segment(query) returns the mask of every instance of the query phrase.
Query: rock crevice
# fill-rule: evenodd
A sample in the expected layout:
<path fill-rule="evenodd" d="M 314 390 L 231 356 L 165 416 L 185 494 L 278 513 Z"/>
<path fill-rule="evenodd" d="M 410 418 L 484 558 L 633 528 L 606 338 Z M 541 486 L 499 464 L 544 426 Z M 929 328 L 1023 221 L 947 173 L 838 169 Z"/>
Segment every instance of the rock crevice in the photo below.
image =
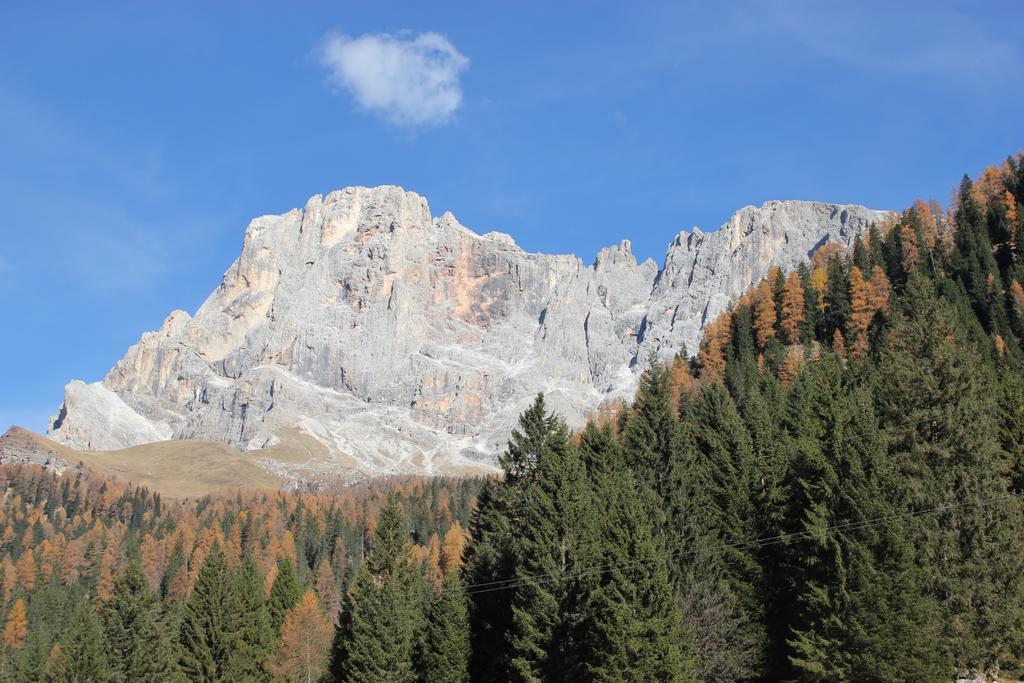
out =
<path fill-rule="evenodd" d="M 474 234 L 448 213 L 433 219 L 425 198 L 393 186 L 353 187 L 310 198 L 304 208 L 253 220 L 245 232 L 241 254 L 194 316 L 174 310 L 157 332 L 145 334 L 98 384 L 70 383 L 48 433 L 54 440 L 78 449 L 115 449 L 163 439 L 203 439 L 246 450 L 277 443 L 281 433 L 298 431 L 319 440 L 338 459 L 367 473 L 448 471 L 493 464 L 516 418 L 537 392 L 545 392 L 550 406 L 576 426 L 604 400 L 630 397 L 649 358 L 670 358 L 683 346 L 695 352 L 704 325 L 775 264 L 789 269 L 828 241 L 847 244 L 886 214 L 859 206 L 787 201 L 744 207 L 716 232 L 680 232 L 669 246 L 661 269 L 651 259 L 638 264 L 628 241 L 603 249 L 589 267 L 573 256 L 527 253 L 506 233 Z"/>

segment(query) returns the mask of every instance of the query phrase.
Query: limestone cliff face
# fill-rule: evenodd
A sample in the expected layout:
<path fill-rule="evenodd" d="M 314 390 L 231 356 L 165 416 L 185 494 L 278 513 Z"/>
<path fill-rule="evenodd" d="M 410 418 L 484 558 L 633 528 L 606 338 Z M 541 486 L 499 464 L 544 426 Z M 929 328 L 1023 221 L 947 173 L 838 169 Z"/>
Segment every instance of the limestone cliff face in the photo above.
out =
<path fill-rule="evenodd" d="M 474 234 L 449 214 L 432 218 L 425 198 L 397 187 L 350 188 L 311 198 L 303 209 L 255 219 L 246 230 L 241 255 L 194 317 L 175 310 L 157 332 L 145 334 L 99 384 L 70 383 L 49 431 L 53 439 L 79 449 L 113 449 L 161 439 L 206 439 L 248 449 L 276 446 L 297 430 L 325 445 L 342 466 L 365 473 L 447 471 L 492 464 L 517 416 L 538 392 L 544 392 L 552 408 L 576 425 L 604 399 L 629 396 L 649 356 L 671 357 L 682 345 L 696 351 L 703 325 L 774 264 L 790 268 L 827 240 L 846 244 L 885 215 L 862 207 L 780 201 L 740 210 L 717 233 L 681 232 L 669 247 L 663 269 L 651 261 L 637 263 L 627 242 L 602 250 L 590 266 L 573 256 L 526 253 L 503 233 Z"/>

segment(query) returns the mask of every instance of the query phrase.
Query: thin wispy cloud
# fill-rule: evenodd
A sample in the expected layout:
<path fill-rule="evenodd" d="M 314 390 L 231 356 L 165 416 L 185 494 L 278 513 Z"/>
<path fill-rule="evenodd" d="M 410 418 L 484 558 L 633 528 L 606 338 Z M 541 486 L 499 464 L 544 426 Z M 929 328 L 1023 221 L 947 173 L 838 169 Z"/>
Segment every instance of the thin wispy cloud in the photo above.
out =
<path fill-rule="evenodd" d="M 771 20 L 789 36 L 822 56 L 859 67 L 894 73 L 937 76 L 967 81 L 975 84 L 995 82 L 1007 70 L 1021 63 L 1021 52 L 1018 45 L 1002 40 L 978 20 L 953 8 L 935 7 L 924 13 L 912 7 L 891 6 L 880 16 L 857 5 L 799 2 L 795 3 L 768 3 L 764 5 Z M 832 27 L 842 27 L 845 38 L 838 38 Z"/>
<path fill-rule="evenodd" d="M 324 41 L 319 52 L 319 62 L 329 70 L 331 81 L 337 86 L 350 93 L 360 107 L 380 114 L 393 124 L 410 127 L 441 124 L 449 121 L 462 103 L 461 74 L 469 65 L 469 60 L 440 33 L 428 32 L 415 35 L 367 34 L 356 37 L 332 33 Z"/>

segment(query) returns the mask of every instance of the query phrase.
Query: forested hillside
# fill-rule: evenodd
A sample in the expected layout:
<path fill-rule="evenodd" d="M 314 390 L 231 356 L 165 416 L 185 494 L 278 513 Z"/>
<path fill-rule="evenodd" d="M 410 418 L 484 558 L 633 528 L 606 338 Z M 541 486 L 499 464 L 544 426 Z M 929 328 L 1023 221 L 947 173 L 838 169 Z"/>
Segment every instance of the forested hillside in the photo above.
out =
<path fill-rule="evenodd" d="M 577 435 L 546 409 L 542 396 L 523 415 L 503 457 L 501 479 L 394 481 L 332 494 L 249 493 L 175 502 L 82 475 L 61 477 L 34 468 L 2 467 L 3 670 L 4 680 L 315 680 L 362 681 L 952 680 L 958 676 L 1021 677 L 1024 673 L 1024 292 L 1024 164 L 1019 156 L 962 183 L 950 210 L 923 201 L 855 243 L 849 253 L 824 247 L 794 273 L 774 272 L 711 325 L 696 357 L 648 367 L 632 405 L 607 406 Z"/>
<path fill-rule="evenodd" d="M 545 415 L 541 399 L 525 416 L 503 462 L 506 478 L 485 487 L 473 520 L 465 570 L 471 605 L 471 671 L 477 680 L 952 680 L 956 675 L 1020 676 L 1024 667 L 1024 542 L 1020 493 L 1024 478 L 1024 386 L 1022 382 L 1024 162 L 1018 157 L 962 183 L 950 212 L 921 201 L 889 224 L 877 225 L 847 253 L 823 247 L 794 273 L 775 272 L 711 325 L 696 359 L 648 369 L 633 405 L 607 411 L 574 440 L 556 418 Z"/>
<path fill-rule="evenodd" d="M 323 493 L 243 492 L 179 501 L 87 473 L 60 475 L 32 466 L 0 465 L 0 598 L 4 614 L 0 660 L 0 681 L 68 681 L 265 680 L 305 680 L 302 675 L 325 668 L 335 620 L 346 591 L 364 562 L 367 548 L 389 496 L 406 510 L 402 528 L 410 559 L 415 560 L 427 585 L 436 585 L 458 568 L 471 506 L 482 481 L 473 479 L 395 479 Z"/>

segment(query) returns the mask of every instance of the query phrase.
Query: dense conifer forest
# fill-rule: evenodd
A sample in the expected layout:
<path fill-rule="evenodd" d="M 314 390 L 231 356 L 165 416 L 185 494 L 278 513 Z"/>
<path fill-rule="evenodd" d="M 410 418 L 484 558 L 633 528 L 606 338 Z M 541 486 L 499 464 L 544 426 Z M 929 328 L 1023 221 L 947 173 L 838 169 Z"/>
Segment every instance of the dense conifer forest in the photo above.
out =
<path fill-rule="evenodd" d="M 483 482 L 476 479 L 385 479 L 339 491 L 304 494 L 266 491 L 230 493 L 181 502 L 85 472 L 60 475 L 32 466 L 0 465 L 0 595 L 4 616 L 0 657 L 0 681 L 40 681 L 307 680 L 325 669 L 336 619 L 348 588 L 358 575 L 389 502 L 402 508 L 402 536 L 410 568 L 414 563 L 425 586 L 439 586 L 443 576 L 458 569 L 472 503 Z"/>
<path fill-rule="evenodd" d="M 696 357 L 681 352 L 672 364 L 649 364 L 632 405 L 605 405 L 578 434 L 546 409 L 542 396 L 521 416 L 495 479 L 386 481 L 336 493 L 238 493 L 180 502 L 85 474 L 57 474 L 13 465 L 0 468 L 0 566 L 3 625 L 0 679 L 23 681 L 123 680 L 432 682 L 437 681 L 950 681 L 959 676 L 1024 677 L 1024 229 L 1024 161 L 1018 156 L 961 183 L 949 210 L 923 200 L 841 251 L 827 244 L 793 272 L 774 271 L 710 324 Z"/>

